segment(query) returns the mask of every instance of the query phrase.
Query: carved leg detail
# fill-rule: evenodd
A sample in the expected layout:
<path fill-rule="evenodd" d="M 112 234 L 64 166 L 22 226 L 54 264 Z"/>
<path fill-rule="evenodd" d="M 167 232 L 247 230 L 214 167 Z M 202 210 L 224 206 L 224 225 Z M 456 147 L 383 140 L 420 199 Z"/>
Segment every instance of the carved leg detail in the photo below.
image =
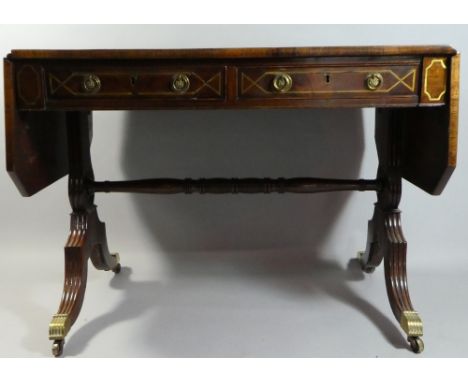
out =
<path fill-rule="evenodd" d="M 384 263 L 386 284 L 387 292 L 390 304 L 394 315 L 407 335 L 411 347 L 414 352 L 419 353 L 423 351 L 424 347 L 421 337 L 423 334 L 423 327 L 422 322 L 418 314 L 414 309 L 411 301 L 408 288 L 406 268 L 406 258 L 407 244 L 402 229 L 401 222 L 400 211 L 395 209 L 385 213 L 385 217 L 384 221 L 386 232 L 385 238 L 383 238 L 382 244 L 385 249 L 385 259 Z"/>
<path fill-rule="evenodd" d="M 62 354 L 64 341 L 67 334 L 79 315 L 82 306 L 85 293 L 87 278 L 88 259 L 91 257 L 93 263 L 98 269 L 111 270 L 117 270 L 120 266 L 116 257 L 109 254 L 107 247 L 107 243 L 104 223 L 99 221 L 95 205 L 88 212 L 74 212 L 71 216 L 71 224 L 70 233 L 65 248 L 65 276 L 63 292 L 61 302 L 57 314 L 54 315 L 49 326 L 49 339 L 54 341 L 52 349 L 54 355 L 58 356 Z"/>

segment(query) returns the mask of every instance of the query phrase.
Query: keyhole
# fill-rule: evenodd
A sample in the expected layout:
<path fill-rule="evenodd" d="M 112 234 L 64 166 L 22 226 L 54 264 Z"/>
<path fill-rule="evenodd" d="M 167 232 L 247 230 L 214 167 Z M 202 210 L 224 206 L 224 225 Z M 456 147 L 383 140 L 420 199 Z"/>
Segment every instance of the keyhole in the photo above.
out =
<path fill-rule="evenodd" d="M 136 76 L 132 76 L 131 79 L 131 85 L 132 87 L 135 86 L 136 80 L 137 80 Z"/>
<path fill-rule="evenodd" d="M 326 83 L 330 83 L 330 76 L 331 75 L 327 74 L 325 76 Z"/>

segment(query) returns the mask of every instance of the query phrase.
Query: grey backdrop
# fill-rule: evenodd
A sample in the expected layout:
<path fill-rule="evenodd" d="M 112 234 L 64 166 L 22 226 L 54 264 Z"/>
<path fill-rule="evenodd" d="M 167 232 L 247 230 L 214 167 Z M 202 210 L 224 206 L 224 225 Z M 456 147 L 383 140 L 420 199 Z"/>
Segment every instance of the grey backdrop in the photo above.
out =
<path fill-rule="evenodd" d="M 100 217 L 106 222 L 110 249 L 119 252 L 124 268 L 119 276 L 90 269 L 84 308 L 67 341 L 65 355 L 74 356 L 413 356 L 391 312 L 384 287 L 383 268 L 365 277 L 352 260 L 358 251 L 365 248 L 367 220 L 372 216 L 374 193 L 335 193 L 313 195 L 175 196 L 97 195 Z M 466 231 L 468 178 L 464 176 L 467 156 L 465 62 L 464 53 L 468 51 L 468 26 L 271 26 L 0 26 L 0 47 L 3 57 L 13 48 L 164 48 L 413 44 L 450 44 L 462 53 L 458 167 L 442 196 L 434 197 L 404 182 L 402 204 L 404 230 L 409 244 L 409 277 L 412 300 L 424 319 L 426 350 L 423 356 L 467 356 L 468 350 Z M 93 157 L 96 179 L 126 179 L 157 176 L 195 177 L 299 176 L 373 178 L 378 165 L 373 138 L 373 109 L 358 110 L 335 110 L 95 112 Z M 47 325 L 59 302 L 63 273 L 63 247 L 67 234 L 69 209 L 66 178 L 31 198 L 21 198 L 5 170 L 0 176 L 1 245 L 0 264 L 3 271 L 0 281 L 0 356 L 49 356 Z M 0 154 L 4 158 L 3 133 L 0 139 Z M 3 112 L 3 93 L 0 102 Z"/>

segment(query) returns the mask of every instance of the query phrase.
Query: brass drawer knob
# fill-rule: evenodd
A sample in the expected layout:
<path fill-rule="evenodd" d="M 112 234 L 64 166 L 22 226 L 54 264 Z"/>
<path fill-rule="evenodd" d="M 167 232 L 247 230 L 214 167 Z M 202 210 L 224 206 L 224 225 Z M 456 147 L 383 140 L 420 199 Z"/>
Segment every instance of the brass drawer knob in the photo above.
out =
<path fill-rule="evenodd" d="M 178 73 L 173 76 L 173 79 L 171 87 L 173 91 L 180 94 L 184 93 L 188 90 L 190 86 L 190 82 L 189 78 L 186 74 L 182 73 Z"/>
<path fill-rule="evenodd" d="M 286 73 L 279 73 L 274 77 L 273 82 L 273 87 L 277 92 L 284 93 L 290 90 L 292 86 L 292 79 L 290 75 Z"/>
<path fill-rule="evenodd" d="M 367 77 L 366 81 L 367 87 L 369 90 L 374 91 L 381 87 L 383 83 L 383 78 L 381 74 L 379 73 L 370 73 Z"/>
<path fill-rule="evenodd" d="M 82 84 L 84 91 L 91 94 L 95 93 L 99 91 L 101 87 L 101 82 L 98 76 L 94 74 L 88 74 L 84 76 Z"/>

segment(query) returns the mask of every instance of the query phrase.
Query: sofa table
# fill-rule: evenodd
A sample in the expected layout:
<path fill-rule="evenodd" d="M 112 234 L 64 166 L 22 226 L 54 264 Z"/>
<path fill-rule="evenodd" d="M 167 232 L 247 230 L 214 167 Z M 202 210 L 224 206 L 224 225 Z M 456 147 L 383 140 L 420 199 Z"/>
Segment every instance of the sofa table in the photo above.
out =
<path fill-rule="evenodd" d="M 72 210 L 70 232 L 65 248 L 65 278 L 60 305 L 49 326 L 49 336 L 54 356 L 62 355 L 65 337 L 78 316 L 84 299 L 89 258 L 97 269 L 120 272 L 119 256 L 108 251 L 105 224 L 99 220 L 94 200 L 95 192 L 133 192 L 163 194 L 186 193 L 313 193 L 333 191 L 376 191 L 377 199 L 372 218 L 368 224 L 367 248 L 360 256 L 363 271 L 372 272 L 383 260 L 388 298 L 393 312 L 415 353 L 423 351 L 422 322 L 410 299 L 406 273 L 406 243 L 401 226 L 399 206 L 402 177 L 433 196 L 441 193 L 456 166 L 459 81 L 459 54 L 449 46 L 377 46 L 373 47 L 316 47 L 162 50 L 13 50 L 4 60 L 6 150 L 7 170 L 22 195 L 31 196 L 65 175 L 69 176 L 69 198 Z M 365 180 L 308 178 L 178 179 L 164 178 L 121 181 L 95 181 L 90 152 L 93 110 L 198 109 L 356 108 L 376 107 L 375 138 L 379 162 L 376 179 Z"/>

